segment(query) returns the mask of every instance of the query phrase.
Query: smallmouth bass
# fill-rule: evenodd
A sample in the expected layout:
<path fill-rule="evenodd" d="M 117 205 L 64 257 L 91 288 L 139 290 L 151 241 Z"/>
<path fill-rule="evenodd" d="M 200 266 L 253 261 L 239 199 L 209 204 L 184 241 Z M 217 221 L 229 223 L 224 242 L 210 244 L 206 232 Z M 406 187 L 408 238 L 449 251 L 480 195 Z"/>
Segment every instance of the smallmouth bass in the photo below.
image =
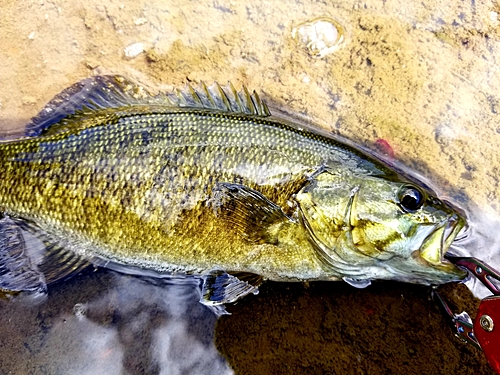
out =
<path fill-rule="evenodd" d="M 166 94 L 151 95 L 141 87 L 119 76 L 99 76 L 79 82 L 55 97 L 28 125 L 24 136 L 0 142 L 0 246 L 0 288 L 6 291 L 44 291 L 47 284 L 76 273 L 90 263 L 127 272 L 160 276 L 193 275 L 203 280 L 203 304 L 215 305 L 231 302 L 257 289 L 262 280 L 289 281 L 344 280 L 358 287 L 366 286 L 373 278 L 435 285 L 462 279 L 466 274 L 442 258 L 466 222 L 462 214 L 422 185 L 409 180 L 376 159 L 327 135 L 272 116 L 265 103 L 245 89 L 237 93 L 232 85 L 191 88 Z"/>

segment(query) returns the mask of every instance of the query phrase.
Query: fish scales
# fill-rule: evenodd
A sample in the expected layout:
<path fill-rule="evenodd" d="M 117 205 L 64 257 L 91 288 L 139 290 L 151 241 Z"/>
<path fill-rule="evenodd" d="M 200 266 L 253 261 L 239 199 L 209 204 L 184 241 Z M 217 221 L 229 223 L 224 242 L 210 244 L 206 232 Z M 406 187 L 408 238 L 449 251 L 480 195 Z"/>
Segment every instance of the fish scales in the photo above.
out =
<path fill-rule="evenodd" d="M 443 255 L 466 222 L 460 213 L 434 196 L 433 192 L 410 181 L 376 159 L 331 137 L 286 120 L 272 117 L 256 94 L 236 93 L 234 88 L 190 89 L 172 96 L 151 96 L 119 77 L 97 77 L 78 84 L 56 97 L 28 128 L 28 136 L 0 142 L 0 210 L 5 214 L 0 223 L 0 233 L 13 233 L 16 226 L 58 243 L 57 249 L 68 250 L 80 257 L 160 272 L 177 272 L 203 275 L 217 270 L 252 273 L 274 280 L 337 280 L 342 278 L 359 285 L 374 278 L 426 283 L 438 283 L 460 279 L 465 275 L 443 259 Z"/>
<path fill-rule="evenodd" d="M 105 127 L 95 125 L 77 134 L 58 134 L 47 138 L 29 139 L 16 143 L 3 145 L 0 149 L 0 161 L 3 166 L 0 176 L 0 204 L 4 212 L 43 222 L 54 231 L 62 231 L 65 235 L 74 236 L 107 257 L 121 257 L 182 265 L 191 270 L 203 267 L 204 262 L 235 269 L 247 266 L 241 259 L 235 264 L 235 252 L 245 249 L 232 236 L 214 241 L 221 228 L 213 223 L 213 208 L 206 204 L 216 181 L 238 182 L 257 190 L 279 205 L 286 206 L 286 202 L 304 183 L 303 176 L 311 173 L 319 167 L 326 155 L 332 155 L 331 145 L 267 120 L 209 113 L 157 113 L 144 116 L 131 111 L 107 123 Z M 294 259 L 282 254 L 275 254 L 284 267 Z M 200 250 L 199 242 L 213 244 L 211 249 Z M 217 262 L 209 258 L 211 253 L 217 253 Z"/>

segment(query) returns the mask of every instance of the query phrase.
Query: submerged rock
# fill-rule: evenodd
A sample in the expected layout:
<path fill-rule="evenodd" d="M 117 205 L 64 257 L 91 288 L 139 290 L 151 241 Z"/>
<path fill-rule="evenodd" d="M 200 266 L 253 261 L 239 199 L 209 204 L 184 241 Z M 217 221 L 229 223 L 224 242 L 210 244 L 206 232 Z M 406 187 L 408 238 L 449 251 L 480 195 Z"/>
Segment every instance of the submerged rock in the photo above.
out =
<path fill-rule="evenodd" d="M 344 29 L 340 23 L 332 18 L 321 17 L 310 21 L 304 22 L 292 30 L 292 38 L 296 41 L 298 45 L 304 48 L 313 57 L 322 58 L 332 53 L 337 50 L 344 40 Z"/>

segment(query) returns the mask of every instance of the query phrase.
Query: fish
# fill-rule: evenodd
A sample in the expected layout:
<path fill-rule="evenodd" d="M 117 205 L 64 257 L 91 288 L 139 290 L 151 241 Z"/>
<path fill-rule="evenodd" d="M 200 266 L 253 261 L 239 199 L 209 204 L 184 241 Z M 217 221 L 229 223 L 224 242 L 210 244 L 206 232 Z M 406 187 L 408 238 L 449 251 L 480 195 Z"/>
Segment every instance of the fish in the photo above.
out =
<path fill-rule="evenodd" d="M 209 306 L 220 306 L 252 293 L 266 280 L 292 282 L 343 280 L 356 287 L 367 287 L 372 280 L 388 280 L 433 285 L 462 280 L 467 274 L 443 257 L 467 224 L 466 216 L 460 209 L 441 199 L 425 184 L 350 143 L 339 140 L 329 133 L 287 118 L 272 115 L 267 105 L 256 92 L 251 93 L 244 87 L 238 92 L 232 84 L 222 87 L 216 83 L 152 94 L 142 86 L 118 75 L 90 77 L 73 85 L 54 97 L 27 125 L 24 134 L 0 139 L 0 290 L 10 293 L 45 293 L 48 285 L 76 274 L 90 265 L 147 277 L 170 278 L 192 277 L 200 280 L 201 302 Z"/>

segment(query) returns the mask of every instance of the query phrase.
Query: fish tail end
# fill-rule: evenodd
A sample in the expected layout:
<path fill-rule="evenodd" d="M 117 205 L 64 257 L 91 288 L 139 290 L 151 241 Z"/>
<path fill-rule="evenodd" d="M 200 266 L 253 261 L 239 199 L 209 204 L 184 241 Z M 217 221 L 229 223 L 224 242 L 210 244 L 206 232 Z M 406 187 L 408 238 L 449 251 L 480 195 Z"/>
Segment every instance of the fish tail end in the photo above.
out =
<path fill-rule="evenodd" d="M 22 229 L 11 218 L 5 217 L 0 220 L 0 290 L 7 294 L 15 294 L 21 292 L 28 292 L 36 294 L 46 294 L 47 287 L 44 275 L 37 266 L 33 251 L 31 253 L 27 247 L 27 242 Z"/>
<path fill-rule="evenodd" d="M 4 216 L 0 221 L 0 290 L 7 294 L 16 294 L 22 292 L 27 292 L 31 294 L 46 294 L 48 285 L 57 281 L 68 278 L 78 273 L 91 264 L 88 260 L 65 248 L 61 243 L 65 242 L 47 233 L 32 223 L 19 219 L 14 219 Z"/>

